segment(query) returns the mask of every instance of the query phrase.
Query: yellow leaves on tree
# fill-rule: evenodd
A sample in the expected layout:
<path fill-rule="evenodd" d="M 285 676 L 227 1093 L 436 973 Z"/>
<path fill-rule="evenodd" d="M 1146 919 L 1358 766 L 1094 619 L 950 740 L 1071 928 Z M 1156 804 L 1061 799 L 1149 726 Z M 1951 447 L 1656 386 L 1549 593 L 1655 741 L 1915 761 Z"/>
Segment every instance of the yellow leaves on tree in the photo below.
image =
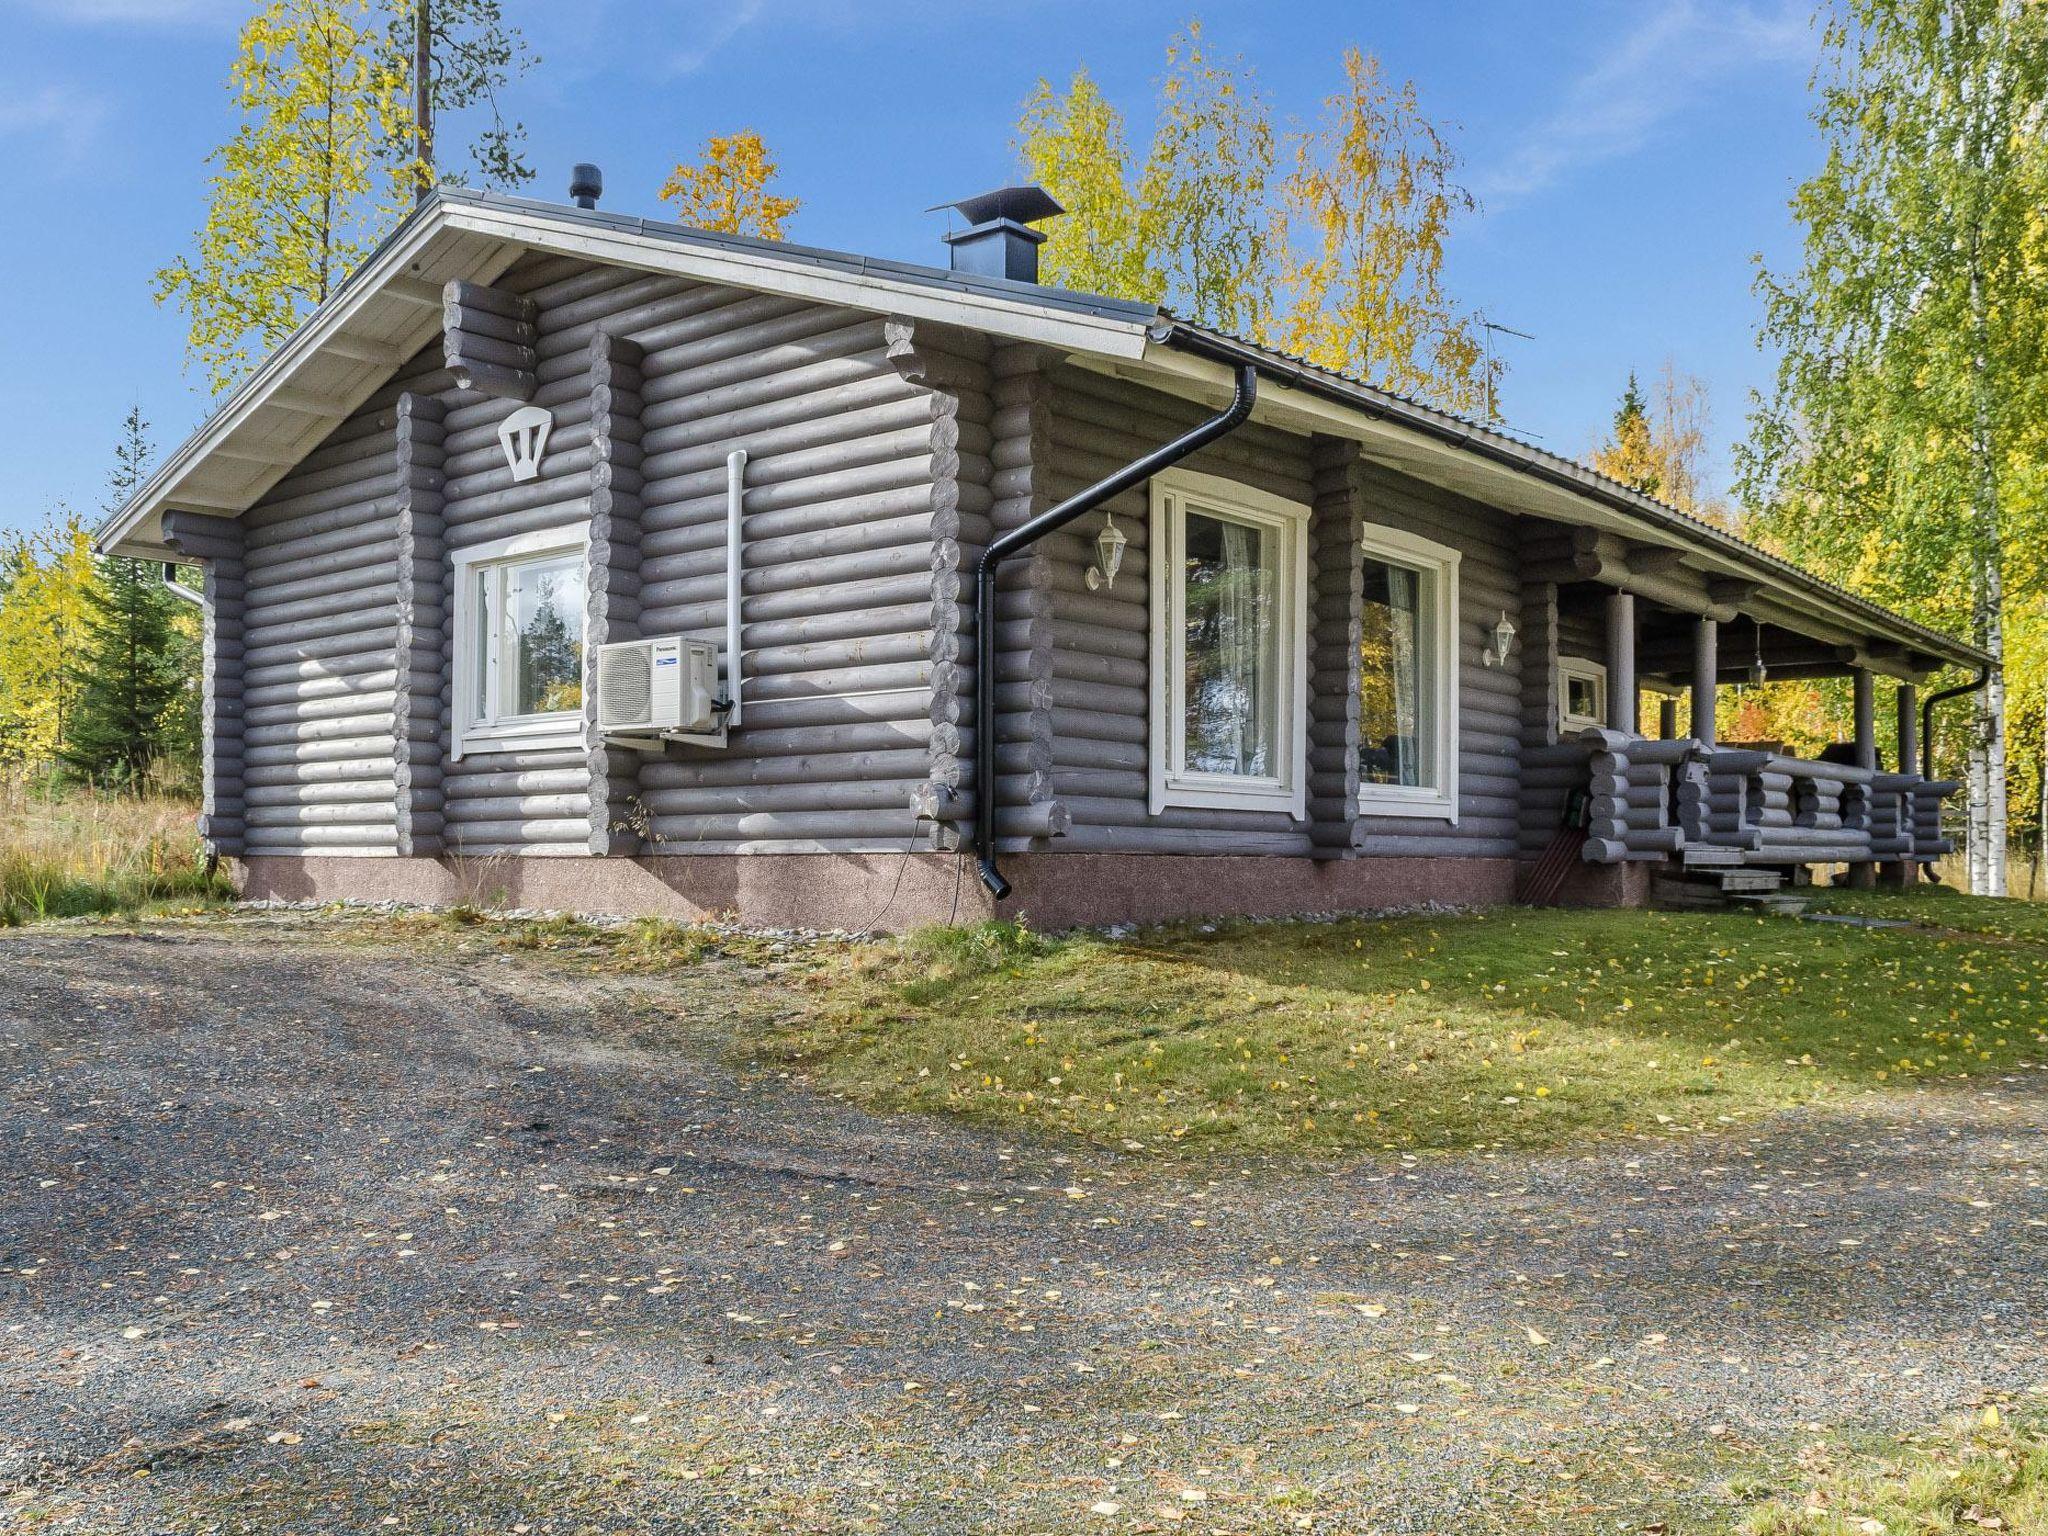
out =
<path fill-rule="evenodd" d="M 0 548 L 0 762 L 11 768 L 39 768 L 53 761 L 79 689 L 74 656 L 85 632 L 87 593 L 95 578 L 88 531 L 75 515 L 66 514 L 33 534 L 12 534 Z"/>
<path fill-rule="evenodd" d="M 1282 345 L 1325 366 L 1371 379 L 1399 393 L 1423 395 L 1467 414 L 1491 415 L 1489 365 L 1474 322 L 1453 307 L 1442 288 L 1443 250 L 1454 218 L 1475 208 L 1475 201 L 1452 181 L 1457 156 L 1439 129 L 1421 112 L 1413 82 L 1389 83 L 1378 60 L 1351 48 L 1344 56 L 1345 84 L 1326 103 L 1321 127 L 1294 142 L 1294 169 L 1284 189 L 1290 211 L 1305 223 L 1315 244 L 1296 274 Z"/>
<path fill-rule="evenodd" d="M 675 204 L 679 222 L 713 232 L 749 235 L 772 240 L 784 239 L 785 222 L 801 207 L 798 199 L 776 195 L 768 189 L 779 171 L 757 131 L 747 130 L 735 134 L 711 136 L 698 163 L 679 163 L 658 193 L 661 200 Z"/>
<path fill-rule="evenodd" d="M 247 369 L 252 349 L 274 346 L 323 300 L 404 208 L 408 189 L 385 172 L 379 152 L 407 129 L 405 81 L 387 62 L 379 44 L 385 15 L 366 0 L 272 0 L 244 26 L 230 80 L 230 95 L 242 120 L 234 136 L 215 153 L 208 212 L 193 254 L 170 263 L 156 275 L 156 297 L 176 301 L 191 315 L 187 354 L 201 365 L 213 390 L 224 391 Z"/>
<path fill-rule="evenodd" d="M 1344 79 L 1312 125 L 1282 131 L 1252 69 L 1239 59 L 1218 59 L 1194 23 L 1169 44 L 1152 139 L 1141 164 L 1133 164 L 1123 119 L 1084 70 L 1062 91 L 1041 80 L 1024 105 L 1017 145 L 1026 173 L 1063 201 L 1069 216 L 1051 225 L 1040 263 L 1044 280 L 1055 285 L 1168 305 L 1182 314 L 1455 410 L 1490 416 L 1492 379 L 1476 320 L 1453 303 L 1442 286 L 1442 260 L 1450 228 L 1474 203 L 1453 179 L 1458 159 L 1443 134 L 1422 112 L 1412 84 L 1392 85 L 1375 59 L 1353 48 L 1343 56 Z"/>
<path fill-rule="evenodd" d="M 1696 517 L 1726 525 L 1733 521 L 1726 505 L 1709 495 L 1705 482 L 1710 410 L 1704 383 L 1667 359 L 1656 378 L 1654 398 L 1646 400 L 1633 372 L 1615 415 L 1612 435 L 1592 450 L 1589 463 L 1606 475 Z"/>

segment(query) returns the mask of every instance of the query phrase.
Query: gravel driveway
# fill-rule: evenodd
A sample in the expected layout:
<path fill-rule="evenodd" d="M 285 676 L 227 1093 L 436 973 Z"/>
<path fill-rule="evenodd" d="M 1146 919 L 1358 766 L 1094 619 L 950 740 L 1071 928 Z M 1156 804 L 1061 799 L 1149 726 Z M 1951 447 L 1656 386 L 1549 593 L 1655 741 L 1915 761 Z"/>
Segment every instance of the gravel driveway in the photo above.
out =
<path fill-rule="evenodd" d="M 0 938 L 0 1527 L 132 1532 L 1413 1531 L 1715 1529 L 1820 1426 L 1910 1426 L 2047 1381 L 2043 1078 L 1866 1100 L 1854 1114 L 1804 1113 L 1682 1144 L 1647 1140 L 1582 1156 L 1205 1168 L 1000 1139 L 933 1120 L 879 1120 L 731 1060 L 732 1041 L 783 997 L 775 974 L 721 959 L 656 983 L 572 977 L 546 960 L 368 946 L 270 919 L 115 933 L 56 928 Z"/>

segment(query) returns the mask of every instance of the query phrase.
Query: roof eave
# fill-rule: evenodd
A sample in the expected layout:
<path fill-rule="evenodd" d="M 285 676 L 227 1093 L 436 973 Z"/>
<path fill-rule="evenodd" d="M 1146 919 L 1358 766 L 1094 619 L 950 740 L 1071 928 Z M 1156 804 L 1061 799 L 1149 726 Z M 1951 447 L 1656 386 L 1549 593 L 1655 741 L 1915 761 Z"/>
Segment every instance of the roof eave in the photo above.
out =
<path fill-rule="evenodd" d="M 1146 361 L 1160 363 L 1159 346 L 1207 361 L 1220 370 L 1249 361 L 1279 387 L 1323 400 L 1357 414 L 1361 426 L 1370 424 L 1426 438 L 1447 449 L 1474 456 L 1507 473 L 1528 477 L 1587 505 L 1624 518 L 1646 531 L 1663 534 L 1704 550 L 1747 575 L 1821 605 L 1851 625 L 1959 667 L 1975 668 L 1991 664 L 1986 653 L 1840 588 L 1721 529 L 1605 479 L 1587 468 L 1480 426 L 1314 368 L 1299 366 L 1260 349 L 1183 321 L 1171 319 L 1153 330 L 1155 350 Z M 1225 387 L 1227 375 L 1215 374 L 1216 388 Z"/>

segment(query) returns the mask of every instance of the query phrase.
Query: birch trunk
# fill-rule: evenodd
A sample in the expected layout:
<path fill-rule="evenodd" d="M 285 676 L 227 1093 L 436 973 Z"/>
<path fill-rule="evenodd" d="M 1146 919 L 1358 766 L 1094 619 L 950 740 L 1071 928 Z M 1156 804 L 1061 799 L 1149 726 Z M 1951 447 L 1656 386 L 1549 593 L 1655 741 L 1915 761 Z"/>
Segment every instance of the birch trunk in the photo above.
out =
<path fill-rule="evenodd" d="M 1975 642 L 1992 658 L 1987 685 L 1975 695 L 1968 767 L 1968 827 L 1967 854 L 1970 888 L 1975 895 L 2007 895 L 2007 770 L 2003 625 L 2004 600 L 1998 482 L 1992 417 L 1989 319 L 1980 252 L 1973 247 L 1969 289 L 1972 335 L 1972 524 L 1975 570 L 1973 624 Z"/>

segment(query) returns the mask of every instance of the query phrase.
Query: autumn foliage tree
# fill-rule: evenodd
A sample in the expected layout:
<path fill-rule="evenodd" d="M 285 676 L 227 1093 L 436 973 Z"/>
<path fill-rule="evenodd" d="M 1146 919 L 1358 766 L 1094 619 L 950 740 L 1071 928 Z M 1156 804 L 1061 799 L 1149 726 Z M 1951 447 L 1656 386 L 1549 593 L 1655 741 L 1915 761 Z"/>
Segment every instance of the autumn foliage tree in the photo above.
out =
<path fill-rule="evenodd" d="M 155 297 L 178 304 L 189 315 L 188 354 L 215 392 L 223 392 L 329 294 L 396 221 L 422 185 L 442 177 L 415 110 L 489 104 L 492 123 L 478 138 L 477 173 L 492 184 L 515 184 L 530 173 L 518 158 L 516 128 L 507 128 L 495 110 L 495 90 L 526 60 L 491 0 L 435 0 L 428 19 L 425 90 L 415 91 L 419 52 L 406 40 L 419 22 L 419 0 L 271 0 L 244 25 L 229 82 L 230 101 L 240 122 L 214 156 L 206 214 L 192 249 L 156 273 Z"/>
<path fill-rule="evenodd" d="M 52 764 L 75 705 L 80 683 L 71 662 L 85 630 L 87 592 L 95 578 L 89 531 L 75 514 L 58 513 L 38 531 L 8 534 L 0 544 L 0 766 L 12 772 L 34 771 Z"/>
<path fill-rule="evenodd" d="M 1282 126 L 1250 65 L 1214 53 L 1196 23 L 1170 41 L 1151 138 L 1142 160 L 1132 154 L 1125 121 L 1084 69 L 1062 89 L 1042 79 L 1024 103 L 1016 145 L 1027 175 L 1047 187 L 1068 209 L 1041 253 L 1041 276 L 1056 285 L 1168 305 L 1180 313 L 1454 410 L 1488 415 L 1493 381 L 1476 320 L 1450 300 L 1443 282 L 1443 256 L 1449 232 L 1474 201 L 1455 181 L 1457 157 L 1444 132 L 1423 113 L 1413 85 L 1390 83 L 1378 61 L 1354 48 L 1343 55 L 1343 80 L 1308 124 Z"/>
<path fill-rule="evenodd" d="M 1998 662 L 1975 699 L 1967 746 L 1970 883 L 1975 891 L 2004 894 L 2008 803 L 2008 663 L 2040 657 L 2043 647 L 2011 627 L 2042 622 L 2048 497 L 2040 467 L 2048 452 L 2048 234 L 2041 211 L 2048 203 L 2048 8 L 2025 0 L 1835 0 L 1823 8 L 1825 55 L 1814 112 L 1826 161 L 1792 198 L 1805 241 L 1796 267 L 1762 273 L 1763 340 L 1782 356 L 1774 389 L 1755 414 L 1743 481 L 1759 530 L 1796 558 L 1929 622 L 1966 633 Z"/>
<path fill-rule="evenodd" d="M 675 206 L 679 223 L 714 232 L 747 235 L 773 240 L 783 239 L 787 221 L 800 209 L 799 200 L 770 191 L 779 169 L 757 131 L 745 130 L 734 134 L 713 136 L 706 141 L 699 161 L 678 163 L 659 191 L 658 198 Z"/>

